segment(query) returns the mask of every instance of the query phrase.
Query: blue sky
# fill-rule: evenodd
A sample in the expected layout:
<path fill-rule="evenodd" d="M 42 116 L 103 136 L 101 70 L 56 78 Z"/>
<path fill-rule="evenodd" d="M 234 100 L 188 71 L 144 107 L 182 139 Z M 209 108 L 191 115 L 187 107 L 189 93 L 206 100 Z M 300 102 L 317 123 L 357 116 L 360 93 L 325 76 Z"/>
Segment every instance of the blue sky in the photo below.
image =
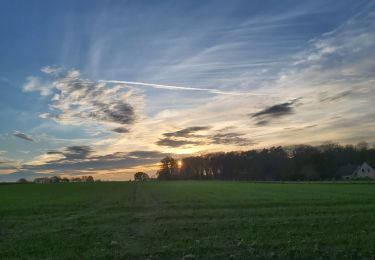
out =
<path fill-rule="evenodd" d="M 363 140 L 373 144 L 374 115 L 375 23 L 375 6 L 373 1 L 347 1 L 0 1 L 0 121 L 0 179 L 8 180 L 24 176 L 31 178 L 42 175 L 73 175 L 92 174 L 103 179 L 127 179 L 134 171 L 140 169 L 154 174 L 157 161 L 168 153 L 177 156 L 219 151 L 254 149 L 275 145 L 291 145 L 300 143 L 319 144 L 325 142 L 353 144 Z"/>

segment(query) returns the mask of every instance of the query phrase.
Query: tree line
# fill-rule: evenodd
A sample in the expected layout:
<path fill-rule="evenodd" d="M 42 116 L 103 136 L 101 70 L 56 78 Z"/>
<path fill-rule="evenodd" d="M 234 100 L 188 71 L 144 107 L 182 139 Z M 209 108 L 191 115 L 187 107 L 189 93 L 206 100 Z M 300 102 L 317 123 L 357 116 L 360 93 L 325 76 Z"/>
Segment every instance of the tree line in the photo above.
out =
<path fill-rule="evenodd" d="M 203 180 L 207 179 L 228 180 L 280 181 L 305 181 L 328 180 L 338 180 L 342 179 L 346 176 L 351 175 L 357 166 L 365 161 L 371 165 L 375 165 L 375 149 L 368 147 L 367 143 L 361 142 L 355 146 L 351 145 L 327 144 L 318 146 L 302 145 L 291 147 L 272 147 L 267 149 L 243 151 L 239 152 L 215 153 L 197 156 L 184 157 L 180 161 L 168 156 L 161 160 L 160 169 L 157 173 L 158 180 Z"/>
<path fill-rule="evenodd" d="M 55 183 L 62 183 L 77 182 L 81 182 L 90 183 L 99 180 L 94 180 L 94 177 L 92 176 L 85 176 L 69 178 L 65 177 L 55 176 L 51 176 L 53 177 L 44 177 L 36 178 L 31 182 L 24 178 L 20 178 L 17 182 L 18 183 L 36 183 L 40 184 Z"/>

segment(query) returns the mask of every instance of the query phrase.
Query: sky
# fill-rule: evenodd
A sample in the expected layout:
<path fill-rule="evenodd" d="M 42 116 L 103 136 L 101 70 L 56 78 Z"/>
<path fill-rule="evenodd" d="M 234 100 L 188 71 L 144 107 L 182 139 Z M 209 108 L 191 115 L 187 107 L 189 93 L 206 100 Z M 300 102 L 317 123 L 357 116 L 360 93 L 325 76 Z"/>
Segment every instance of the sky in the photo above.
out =
<path fill-rule="evenodd" d="M 69 177 L 87 175 L 104 180 L 128 180 L 138 170 L 154 175 L 161 158 L 171 155 L 177 158 L 221 151 L 240 151 L 281 145 L 286 146 L 304 144 L 316 145 L 329 142 L 344 144 L 355 144 L 362 141 L 375 145 L 375 1 L 356 0 L 272 1 L 183 1 L 20 1 L 0 0 L 0 181 L 13 181 L 22 177 L 31 180 L 36 177 L 60 175 Z"/>

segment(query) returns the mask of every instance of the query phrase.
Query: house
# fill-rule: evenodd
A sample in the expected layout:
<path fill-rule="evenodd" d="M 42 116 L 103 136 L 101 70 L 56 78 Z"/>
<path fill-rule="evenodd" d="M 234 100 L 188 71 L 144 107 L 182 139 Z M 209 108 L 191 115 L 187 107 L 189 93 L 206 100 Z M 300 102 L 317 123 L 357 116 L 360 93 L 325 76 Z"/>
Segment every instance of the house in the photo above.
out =
<path fill-rule="evenodd" d="M 375 171 L 368 163 L 364 162 L 363 163 L 361 166 L 357 167 L 357 169 L 353 172 L 352 177 L 352 178 L 356 179 L 360 179 L 365 178 L 375 179 Z"/>

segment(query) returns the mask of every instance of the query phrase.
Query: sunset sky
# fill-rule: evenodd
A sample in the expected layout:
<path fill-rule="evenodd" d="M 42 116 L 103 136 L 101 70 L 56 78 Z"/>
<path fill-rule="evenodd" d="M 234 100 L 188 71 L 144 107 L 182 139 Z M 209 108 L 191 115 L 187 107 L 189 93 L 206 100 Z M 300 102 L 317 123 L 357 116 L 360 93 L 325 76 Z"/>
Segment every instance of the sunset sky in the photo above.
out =
<path fill-rule="evenodd" d="M 8 1 L 0 0 L 0 181 L 16 180 L 21 177 L 31 179 L 41 176 L 63 175 L 68 176 L 91 175 L 102 180 L 127 180 L 139 169 L 154 175 L 157 162 L 166 155 L 181 156 L 221 151 L 247 150 L 280 145 L 309 144 L 316 145 L 327 142 L 350 144 L 366 141 L 373 146 L 375 138 L 375 2 L 362 0 L 344 1 L 247 1 Z"/>

